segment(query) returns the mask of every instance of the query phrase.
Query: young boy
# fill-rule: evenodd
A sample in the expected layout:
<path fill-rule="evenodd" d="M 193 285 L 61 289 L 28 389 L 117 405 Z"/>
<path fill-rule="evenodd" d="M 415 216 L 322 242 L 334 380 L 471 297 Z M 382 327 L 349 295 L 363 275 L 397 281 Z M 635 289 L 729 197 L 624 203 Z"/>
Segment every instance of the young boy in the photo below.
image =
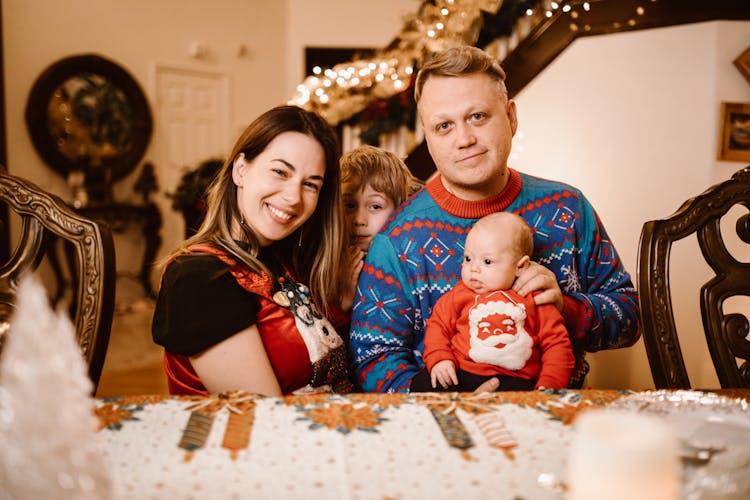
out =
<path fill-rule="evenodd" d="M 363 145 L 343 155 L 340 161 L 343 203 L 352 246 L 349 265 L 350 281 L 350 289 L 344 293 L 353 302 L 359 275 L 363 266 L 364 258 L 374 238 L 396 208 L 411 195 L 418 191 L 424 184 L 412 175 L 407 166 L 393 153 L 368 145 Z"/>
<path fill-rule="evenodd" d="M 341 159 L 341 176 L 343 200 L 353 244 L 367 252 L 375 235 L 383 226 L 392 212 L 404 201 L 423 186 L 422 182 L 413 176 L 406 165 L 393 153 L 368 145 L 363 145 L 345 154 Z"/>
<path fill-rule="evenodd" d="M 529 227 L 521 217 L 508 211 L 486 216 L 477 221 L 466 238 L 461 282 L 437 301 L 426 327 L 423 359 L 426 366 L 412 381 L 411 391 L 472 391 L 488 379 L 495 377 L 500 379 L 500 390 L 530 390 L 536 388 L 566 388 L 574 365 L 571 343 L 560 312 L 551 304 L 536 306 L 532 295 L 522 297 L 511 289 L 515 278 L 529 263 L 533 248 L 533 241 Z"/>

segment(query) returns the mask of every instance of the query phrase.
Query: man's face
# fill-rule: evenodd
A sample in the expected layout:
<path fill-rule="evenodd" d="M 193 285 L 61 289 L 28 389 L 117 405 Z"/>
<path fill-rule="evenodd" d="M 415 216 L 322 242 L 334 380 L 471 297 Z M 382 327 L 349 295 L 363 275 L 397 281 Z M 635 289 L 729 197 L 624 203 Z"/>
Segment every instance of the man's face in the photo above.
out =
<path fill-rule="evenodd" d="M 510 154 L 512 139 L 517 127 L 515 103 L 511 101 L 506 102 L 498 83 L 482 72 L 458 77 L 432 76 L 424 84 L 419 104 L 419 110 L 429 150 L 447 190 L 458 197 L 468 200 L 479 200 L 498 194 L 506 184 L 507 159 Z"/>

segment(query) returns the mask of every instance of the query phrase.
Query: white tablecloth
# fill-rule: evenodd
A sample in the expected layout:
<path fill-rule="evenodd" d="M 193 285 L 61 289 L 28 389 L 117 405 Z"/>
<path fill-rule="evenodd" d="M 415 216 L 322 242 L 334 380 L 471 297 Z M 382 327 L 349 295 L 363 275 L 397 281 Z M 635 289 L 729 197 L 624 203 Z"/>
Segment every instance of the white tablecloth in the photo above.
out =
<path fill-rule="evenodd" d="M 97 401 L 96 412 L 100 422 L 105 458 L 114 479 L 115 498 L 320 499 L 400 499 L 559 498 L 561 494 L 539 484 L 540 473 L 564 478 L 566 457 L 572 434 L 570 424 L 578 412 L 603 405 L 627 393 L 613 391 L 540 391 L 521 393 L 468 394 L 324 395 L 265 398 L 241 392 L 202 398 L 131 397 Z"/>

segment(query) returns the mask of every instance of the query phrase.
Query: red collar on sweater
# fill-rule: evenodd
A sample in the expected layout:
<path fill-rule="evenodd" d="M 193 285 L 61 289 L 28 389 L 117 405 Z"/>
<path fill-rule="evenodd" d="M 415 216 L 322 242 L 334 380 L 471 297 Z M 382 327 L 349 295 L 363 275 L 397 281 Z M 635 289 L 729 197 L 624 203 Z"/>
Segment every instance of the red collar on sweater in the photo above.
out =
<path fill-rule="evenodd" d="M 520 174 L 513 169 L 508 168 L 510 174 L 508 182 L 503 190 L 498 194 L 482 200 L 474 201 L 468 201 L 457 197 L 446 190 L 441 180 L 440 173 L 427 183 L 426 189 L 431 196 L 439 206 L 452 215 L 463 218 L 479 218 L 489 214 L 504 211 L 515 199 L 521 191 L 522 183 Z"/>

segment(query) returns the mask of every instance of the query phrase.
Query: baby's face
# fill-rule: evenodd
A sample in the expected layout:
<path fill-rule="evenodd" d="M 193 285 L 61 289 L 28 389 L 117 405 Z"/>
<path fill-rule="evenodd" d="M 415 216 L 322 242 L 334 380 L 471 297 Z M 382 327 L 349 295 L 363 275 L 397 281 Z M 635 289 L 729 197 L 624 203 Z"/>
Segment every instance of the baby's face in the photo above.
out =
<path fill-rule="evenodd" d="M 484 227 L 475 226 L 469 233 L 465 242 L 464 259 L 462 267 L 462 280 L 464 284 L 476 293 L 483 293 L 511 288 L 519 270 L 519 262 L 521 257 L 511 243 L 512 239 L 508 233 L 502 233 L 491 231 Z"/>
<path fill-rule="evenodd" d="M 394 204 L 391 198 L 382 192 L 376 191 L 369 184 L 365 184 L 361 189 L 354 191 L 345 184 L 343 188 L 343 197 L 348 228 L 350 233 L 351 243 L 357 245 L 365 251 L 368 251 L 375 235 L 382 227 L 395 208 Z"/>

